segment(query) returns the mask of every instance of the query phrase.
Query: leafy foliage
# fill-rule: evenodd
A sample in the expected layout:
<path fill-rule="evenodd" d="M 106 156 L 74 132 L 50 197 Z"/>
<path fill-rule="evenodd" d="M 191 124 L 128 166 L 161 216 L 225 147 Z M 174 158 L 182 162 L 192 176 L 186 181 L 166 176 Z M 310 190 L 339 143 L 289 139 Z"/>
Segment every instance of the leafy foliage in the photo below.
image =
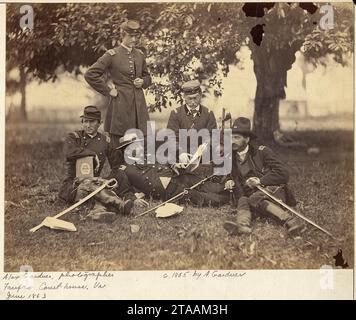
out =
<path fill-rule="evenodd" d="M 309 61 L 315 63 L 322 62 L 325 55 L 332 54 L 336 62 L 344 64 L 348 55 L 352 50 L 352 5 L 342 5 L 334 6 L 335 18 L 335 28 L 327 31 L 321 30 L 318 25 L 321 15 L 317 9 L 321 4 L 273 3 L 266 6 L 257 3 L 259 13 L 257 17 L 245 14 L 242 3 L 152 3 L 96 4 L 69 3 L 67 4 L 34 4 L 35 26 L 33 30 L 21 30 L 18 22 L 20 18 L 19 5 L 15 4 L 7 5 L 7 61 L 14 60 L 13 65 L 25 65 L 27 72 L 44 81 L 56 80 L 59 68 L 78 74 L 82 71 L 79 67 L 91 65 L 105 50 L 117 45 L 120 41 L 119 28 L 120 23 L 128 18 L 140 20 L 143 29 L 142 48 L 146 53 L 150 71 L 155 78 L 155 84 L 149 89 L 155 93 L 156 99 L 152 109 L 158 109 L 171 105 L 170 98 L 182 102 L 179 88 L 183 81 L 190 78 L 197 78 L 205 84 L 208 91 L 210 87 L 216 96 L 222 95 L 221 75 L 226 76 L 229 72 L 229 66 L 238 62 L 236 52 L 244 45 L 249 45 L 258 74 L 258 64 L 268 64 L 267 56 L 272 56 L 277 64 L 282 58 L 286 60 L 282 68 L 271 68 L 271 74 L 266 74 L 265 82 L 262 87 L 267 85 L 274 86 L 270 91 L 282 98 L 286 79 L 286 73 L 291 67 L 295 59 L 295 52 L 301 49 Z M 257 25 L 261 25 L 263 29 L 260 47 L 254 43 L 250 30 Z M 278 83 L 273 80 L 279 77 L 283 80 Z"/>

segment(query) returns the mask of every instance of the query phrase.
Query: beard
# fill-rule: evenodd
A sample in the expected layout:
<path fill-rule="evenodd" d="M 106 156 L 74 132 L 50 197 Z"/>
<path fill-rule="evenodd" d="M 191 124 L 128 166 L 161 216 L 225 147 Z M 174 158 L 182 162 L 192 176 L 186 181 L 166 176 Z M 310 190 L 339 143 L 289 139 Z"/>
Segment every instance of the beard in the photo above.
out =
<path fill-rule="evenodd" d="M 248 143 L 246 142 L 243 143 L 239 145 L 238 145 L 234 143 L 233 142 L 232 147 L 233 151 L 241 152 L 242 151 L 247 147 Z"/>

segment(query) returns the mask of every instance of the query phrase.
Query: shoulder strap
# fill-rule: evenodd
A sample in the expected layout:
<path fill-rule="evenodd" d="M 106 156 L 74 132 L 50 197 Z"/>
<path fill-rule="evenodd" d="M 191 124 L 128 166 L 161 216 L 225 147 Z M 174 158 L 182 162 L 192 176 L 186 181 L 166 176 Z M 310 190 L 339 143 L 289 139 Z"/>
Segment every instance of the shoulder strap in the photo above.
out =
<path fill-rule="evenodd" d="M 107 52 L 110 56 L 114 56 L 116 53 L 117 52 L 113 49 L 109 49 Z"/>
<path fill-rule="evenodd" d="M 79 139 L 80 137 L 79 132 L 77 131 L 73 131 L 72 134 L 73 134 L 75 138 Z"/>

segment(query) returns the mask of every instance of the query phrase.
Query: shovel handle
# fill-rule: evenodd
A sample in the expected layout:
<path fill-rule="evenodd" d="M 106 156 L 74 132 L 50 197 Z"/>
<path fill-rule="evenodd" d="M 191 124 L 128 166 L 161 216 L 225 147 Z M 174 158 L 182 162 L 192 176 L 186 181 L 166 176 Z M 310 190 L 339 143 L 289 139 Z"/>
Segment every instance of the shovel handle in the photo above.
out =
<path fill-rule="evenodd" d="M 42 222 L 41 224 L 36 226 L 29 230 L 29 231 L 33 233 L 37 231 L 39 229 L 44 226 Z"/>
<path fill-rule="evenodd" d="M 104 182 L 104 183 L 91 193 L 68 208 L 59 213 L 52 218 L 58 218 L 79 206 L 91 198 L 96 194 L 102 190 L 107 187 L 112 188 L 116 186 L 117 184 L 117 180 L 113 178 Z M 42 223 L 35 227 L 29 230 L 33 233 L 45 225 L 44 224 L 43 221 Z"/>

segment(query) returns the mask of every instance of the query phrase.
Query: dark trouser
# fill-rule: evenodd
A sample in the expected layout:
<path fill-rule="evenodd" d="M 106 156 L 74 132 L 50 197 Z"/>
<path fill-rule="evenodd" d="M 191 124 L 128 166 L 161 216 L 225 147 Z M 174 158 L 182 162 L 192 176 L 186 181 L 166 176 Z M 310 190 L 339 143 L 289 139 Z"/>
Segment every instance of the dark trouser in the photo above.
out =
<path fill-rule="evenodd" d="M 122 138 L 122 135 L 111 134 L 110 132 L 110 143 L 113 149 L 117 148 L 119 145 L 119 139 Z"/>
<path fill-rule="evenodd" d="M 206 185 L 204 189 L 202 186 L 197 187 L 197 189 L 189 190 L 188 194 L 181 199 L 184 201 L 188 201 L 195 205 L 202 206 L 212 206 L 217 207 L 224 204 L 226 204 L 230 201 L 229 193 L 225 191 L 222 191 L 211 183 L 208 188 Z M 173 179 L 170 183 L 167 188 L 167 199 L 168 199 L 184 191 L 184 189 L 194 184 L 193 183 L 189 184 L 183 184 L 175 180 L 177 179 Z"/>
<path fill-rule="evenodd" d="M 251 209 L 253 209 L 255 213 L 265 216 L 271 216 L 284 223 L 291 218 L 290 214 L 272 202 L 270 200 L 264 193 L 260 191 L 256 191 L 249 196 L 243 196 L 238 200 L 237 209 L 237 216 L 236 221 L 238 225 L 245 226 L 249 227 L 251 222 L 252 216 Z M 285 191 L 283 187 L 274 186 L 270 186 L 265 189 L 280 200 L 285 201 L 286 195 Z"/>

